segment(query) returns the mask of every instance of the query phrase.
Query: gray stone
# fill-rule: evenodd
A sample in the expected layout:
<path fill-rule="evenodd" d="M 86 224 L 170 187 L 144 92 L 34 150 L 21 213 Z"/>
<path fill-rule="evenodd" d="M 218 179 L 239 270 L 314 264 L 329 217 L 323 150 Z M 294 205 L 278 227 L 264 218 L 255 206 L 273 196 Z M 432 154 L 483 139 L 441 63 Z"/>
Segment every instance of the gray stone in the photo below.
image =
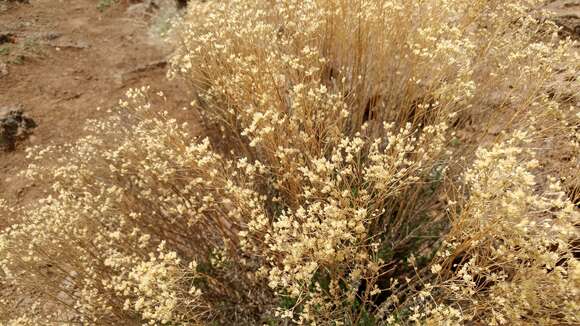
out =
<path fill-rule="evenodd" d="M 32 131 L 37 125 L 34 120 L 26 116 L 22 108 L 18 107 L 0 107 L 0 148 L 4 151 L 11 151 L 15 149 L 17 142 L 24 140 L 31 135 Z"/>

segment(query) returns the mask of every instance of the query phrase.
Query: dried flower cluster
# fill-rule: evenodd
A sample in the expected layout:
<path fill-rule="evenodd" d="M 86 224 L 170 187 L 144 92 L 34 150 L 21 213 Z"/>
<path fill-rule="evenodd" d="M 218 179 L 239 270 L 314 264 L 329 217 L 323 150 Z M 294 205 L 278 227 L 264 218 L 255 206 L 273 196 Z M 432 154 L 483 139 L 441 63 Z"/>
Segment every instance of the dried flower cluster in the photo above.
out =
<path fill-rule="evenodd" d="M 0 233 L 0 319 L 10 325 L 69 323 L 114 325 L 287 324 L 359 325 L 458 324 L 580 324 L 580 266 L 578 262 L 579 214 L 560 181 L 578 163 L 575 159 L 561 160 L 560 152 L 578 157 L 580 113 L 573 93 L 579 61 L 571 41 L 555 39 L 557 27 L 535 10 L 541 1 L 465 0 L 234 0 L 192 2 L 186 15 L 174 27 L 175 52 L 168 75 L 192 86 L 192 111 L 199 115 L 205 138 L 191 137 L 191 127 L 171 118 L 171 113 L 153 106 L 148 88 L 130 90 L 109 119 L 89 122 L 90 135 L 70 145 L 30 149 L 31 164 L 22 174 L 52 185 L 51 195 L 23 209 L 1 202 L 5 226 Z M 13 288 L 17 295 L 3 295 Z"/>

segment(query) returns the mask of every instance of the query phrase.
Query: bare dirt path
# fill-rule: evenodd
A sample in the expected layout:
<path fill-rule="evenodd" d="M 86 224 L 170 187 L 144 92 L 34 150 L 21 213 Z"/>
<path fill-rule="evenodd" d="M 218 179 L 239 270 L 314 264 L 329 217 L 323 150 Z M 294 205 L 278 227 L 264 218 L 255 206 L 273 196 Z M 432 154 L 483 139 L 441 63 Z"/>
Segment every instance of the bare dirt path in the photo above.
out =
<path fill-rule="evenodd" d="M 0 36 L 5 35 L 4 41 L 0 38 L 0 106 L 21 106 L 27 115 L 36 121 L 38 126 L 31 137 L 18 145 L 14 152 L 0 153 L 0 195 L 12 201 L 21 202 L 36 196 L 39 189 L 14 175 L 26 165 L 24 149 L 28 146 L 43 144 L 61 144 L 77 139 L 81 134 L 85 120 L 102 116 L 108 107 L 115 105 L 128 88 L 145 85 L 161 86 L 172 102 L 170 106 L 177 107 L 185 105 L 179 99 L 185 99 L 178 86 L 167 81 L 165 77 L 165 62 L 169 49 L 158 35 L 168 26 L 168 18 L 176 14 L 166 11 L 164 18 L 157 6 L 151 6 L 149 1 L 118 1 L 102 11 L 98 10 L 99 0 L 34 0 L 22 4 L 0 0 Z M 166 5 L 173 5 L 173 1 L 167 0 Z"/>

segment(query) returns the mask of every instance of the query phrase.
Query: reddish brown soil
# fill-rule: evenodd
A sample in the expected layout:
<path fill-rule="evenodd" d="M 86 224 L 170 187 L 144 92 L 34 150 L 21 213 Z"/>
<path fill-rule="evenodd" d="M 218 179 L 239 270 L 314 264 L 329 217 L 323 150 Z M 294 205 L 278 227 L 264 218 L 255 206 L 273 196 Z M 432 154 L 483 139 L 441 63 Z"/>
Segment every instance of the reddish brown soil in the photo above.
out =
<path fill-rule="evenodd" d="M 16 203 L 23 203 L 38 195 L 42 186 L 29 184 L 22 178 L 16 177 L 16 173 L 27 165 L 25 157 L 25 148 L 33 145 L 60 144 L 76 140 L 82 133 L 85 120 L 100 117 L 106 114 L 106 109 L 116 104 L 128 88 L 146 85 L 162 90 L 168 95 L 169 107 L 177 108 L 185 106 L 185 92 L 165 77 L 166 70 L 165 63 L 169 48 L 152 30 L 153 20 L 142 12 L 138 6 L 131 7 L 127 1 L 119 1 L 102 12 L 97 9 L 98 0 L 31 0 L 28 4 L 10 3 L 0 0 L 0 34 L 12 34 L 12 43 L 0 44 L 0 68 L 4 66 L 8 73 L 3 75 L 0 69 L 0 106 L 22 105 L 27 115 L 35 120 L 38 125 L 32 137 L 18 144 L 15 151 L 8 153 L 0 153 L 0 195 Z"/>

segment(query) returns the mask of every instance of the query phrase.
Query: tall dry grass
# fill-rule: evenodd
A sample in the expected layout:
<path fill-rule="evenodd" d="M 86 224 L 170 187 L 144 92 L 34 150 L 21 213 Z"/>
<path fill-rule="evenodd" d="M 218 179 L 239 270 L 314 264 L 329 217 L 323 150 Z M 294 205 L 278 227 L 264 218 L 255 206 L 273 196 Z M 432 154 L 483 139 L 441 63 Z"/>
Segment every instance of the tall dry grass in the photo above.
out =
<path fill-rule="evenodd" d="M 495 1 L 439 0 L 415 1 L 335 0 L 279 1 L 235 0 L 192 3 L 186 15 L 174 28 L 175 51 L 169 75 L 191 86 L 194 94 L 191 105 L 200 117 L 206 138 L 195 138 L 163 109 L 150 106 L 148 88 L 131 90 L 110 119 L 88 123 L 92 135 L 66 146 L 30 150 L 31 165 L 23 174 L 52 184 L 52 194 L 31 207 L 19 208 L 3 203 L 8 226 L 0 234 L 0 265 L 3 286 L 17 289 L 19 295 L 2 297 L 1 317 L 9 324 L 81 323 L 86 324 L 281 324 L 379 325 L 484 323 L 489 324 L 578 324 L 580 271 L 577 259 L 578 213 L 559 181 L 567 167 L 573 168 L 577 161 L 559 162 L 559 152 L 578 153 L 579 111 L 570 94 L 579 62 L 571 41 L 556 39 L 556 25 L 540 18 L 536 1 Z M 561 165 L 560 174 L 548 176 L 546 171 L 556 162 Z"/>

